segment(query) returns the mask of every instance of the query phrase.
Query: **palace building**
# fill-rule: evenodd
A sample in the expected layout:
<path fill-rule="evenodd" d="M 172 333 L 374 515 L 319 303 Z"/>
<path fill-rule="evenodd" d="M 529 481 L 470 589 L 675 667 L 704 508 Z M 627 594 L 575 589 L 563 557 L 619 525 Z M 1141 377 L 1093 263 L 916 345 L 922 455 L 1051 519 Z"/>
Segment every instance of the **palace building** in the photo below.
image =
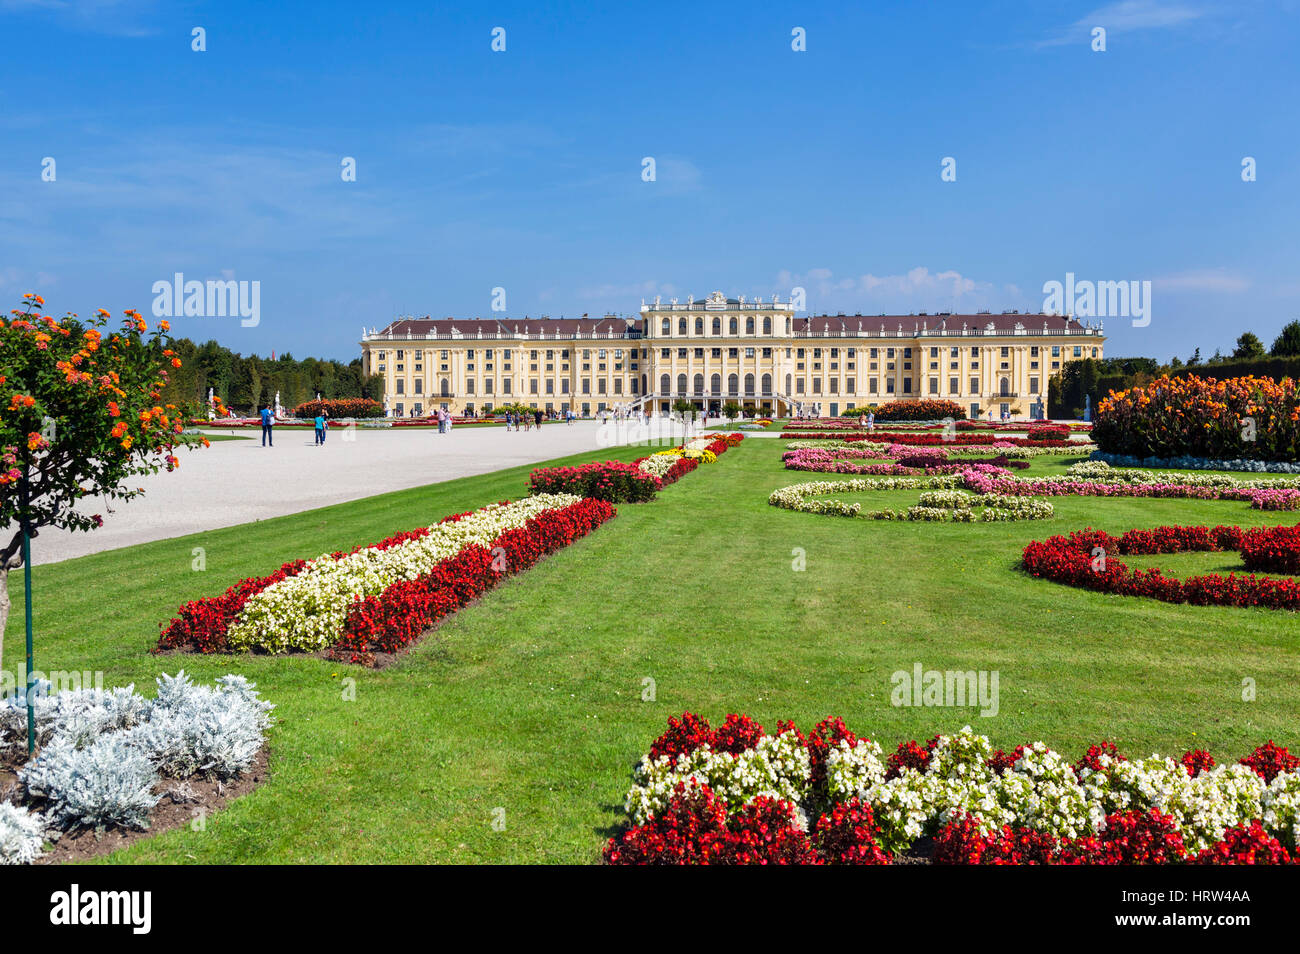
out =
<path fill-rule="evenodd" d="M 851 408 L 917 399 L 947 399 L 960 403 L 970 416 L 1039 416 L 1046 404 L 1047 382 L 1071 359 L 1103 357 L 1104 330 L 1069 317 L 1044 314 L 797 315 L 792 303 L 734 298 L 715 292 L 706 298 L 642 304 L 638 318 L 526 319 L 401 318 L 361 338 L 364 371 L 385 377 L 385 406 L 392 416 L 423 416 L 441 408 L 457 414 L 478 415 L 502 404 L 521 404 L 545 411 L 586 415 L 615 410 L 665 414 L 681 398 L 714 412 L 733 401 L 752 413 L 768 415 L 840 414 Z"/>

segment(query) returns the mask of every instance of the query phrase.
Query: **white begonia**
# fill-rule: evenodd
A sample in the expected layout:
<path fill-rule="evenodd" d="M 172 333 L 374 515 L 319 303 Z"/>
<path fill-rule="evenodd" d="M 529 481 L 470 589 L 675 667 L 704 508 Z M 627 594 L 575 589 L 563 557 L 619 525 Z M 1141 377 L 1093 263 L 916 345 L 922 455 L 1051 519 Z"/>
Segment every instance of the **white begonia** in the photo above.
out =
<path fill-rule="evenodd" d="M 737 755 L 717 751 L 705 746 L 672 758 L 668 756 L 643 760 L 634 771 L 635 786 L 627 793 L 625 807 L 634 824 L 642 824 L 669 803 L 679 783 L 694 781 L 707 786 L 733 812 L 761 795 L 798 804 L 806 797 L 811 771 L 807 750 L 792 732 L 774 736 L 765 736 L 753 747 Z"/>
<path fill-rule="evenodd" d="M 431 526 L 427 534 L 384 549 L 370 546 L 338 559 L 326 554 L 312 561 L 296 575 L 272 584 L 250 598 L 226 634 L 232 649 L 260 648 L 272 652 L 321 650 L 339 641 L 351 606 L 355 601 L 380 594 L 397 582 L 415 580 L 432 572 L 436 565 L 472 545 L 488 548 L 506 530 L 521 528 L 532 517 L 579 502 L 582 498 L 571 494 L 540 494 L 509 503 L 490 505 L 456 520 Z"/>
<path fill-rule="evenodd" d="M 1266 829 L 1292 850 L 1300 849 L 1300 773 L 1284 772 L 1278 774 L 1267 787 L 1261 797 L 1262 815 L 1261 822 Z"/>

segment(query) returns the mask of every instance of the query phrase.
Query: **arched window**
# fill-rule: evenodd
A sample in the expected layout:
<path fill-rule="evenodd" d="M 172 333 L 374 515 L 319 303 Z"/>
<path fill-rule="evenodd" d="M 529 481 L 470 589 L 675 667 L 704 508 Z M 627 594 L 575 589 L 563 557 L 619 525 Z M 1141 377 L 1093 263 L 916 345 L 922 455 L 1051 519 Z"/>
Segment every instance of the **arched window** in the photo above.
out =
<path fill-rule="evenodd" d="M 770 374 L 765 373 L 762 377 L 761 382 L 761 392 L 763 395 L 767 395 L 771 394 L 772 388 L 772 379 Z"/>
<path fill-rule="evenodd" d="M 754 393 L 754 375 L 748 372 L 745 376 L 745 392 L 746 396 L 752 396 Z"/>
<path fill-rule="evenodd" d="M 661 328 L 661 334 L 668 337 L 671 333 L 671 324 L 669 318 L 666 317 L 662 319 Z"/>
<path fill-rule="evenodd" d="M 732 317 L 729 322 L 729 334 L 736 335 L 738 330 L 737 319 L 734 317 Z"/>
<path fill-rule="evenodd" d="M 450 397 L 450 385 L 448 380 L 444 378 L 441 382 L 440 388 L 442 397 Z"/>
<path fill-rule="evenodd" d="M 1010 396 L 1010 383 L 1008 377 L 1002 377 L 1000 380 L 1000 396 Z"/>
<path fill-rule="evenodd" d="M 763 335 L 770 335 L 772 330 L 772 325 L 770 316 L 763 319 Z"/>
<path fill-rule="evenodd" d="M 720 395 L 721 393 L 721 376 L 717 372 L 711 375 L 710 386 L 710 393 L 715 396 Z"/>
<path fill-rule="evenodd" d="M 695 323 L 695 335 L 702 336 L 704 332 L 704 323 L 702 317 L 697 317 Z"/>
<path fill-rule="evenodd" d="M 715 316 L 712 321 L 712 334 L 716 336 L 721 334 L 721 321 L 720 317 Z"/>
<path fill-rule="evenodd" d="M 697 395 L 702 394 L 704 389 L 704 377 L 702 373 L 698 373 L 694 375 L 693 384 L 693 393 Z"/>
<path fill-rule="evenodd" d="M 747 318 L 746 323 L 746 334 L 749 335 L 755 334 L 754 333 L 755 326 L 753 316 Z"/>
<path fill-rule="evenodd" d="M 785 384 L 784 393 L 788 396 L 792 389 L 792 374 L 787 373 L 785 380 Z"/>
<path fill-rule="evenodd" d="M 641 390 L 643 394 L 648 393 L 647 386 L 648 382 L 647 377 L 644 373 L 641 376 Z"/>
<path fill-rule="evenodd" d="M 786 335 L 790 334 L 790 318 L 787 317 L 783 319 L 784 328 L 784 332 Z"/>
<path fill-rule="evenodd" d="M 671 390 L 670 375 L 665 373 L 661 376 L 660 385 L 660 392 L 665 395 L 669 394 Z"/>
<path fill-rule="evenodd" d="M 677 390 L 680 395 L 685 395 L 687 390 L 687 379 L 686 374 L 682 373 L 677 376 Z"/>
<path fill-rule="evenodd" d="M 678 334 L 684 337 L 687 333 L 687 321 L 685 317 L 679 318 L 678 327 Z"/>
<path fill-rule="evenodd" d="M 728 394 L 733 396 L 738 394 L 739 383 L 738 374 L 733 373 L 728 376 Z"/>

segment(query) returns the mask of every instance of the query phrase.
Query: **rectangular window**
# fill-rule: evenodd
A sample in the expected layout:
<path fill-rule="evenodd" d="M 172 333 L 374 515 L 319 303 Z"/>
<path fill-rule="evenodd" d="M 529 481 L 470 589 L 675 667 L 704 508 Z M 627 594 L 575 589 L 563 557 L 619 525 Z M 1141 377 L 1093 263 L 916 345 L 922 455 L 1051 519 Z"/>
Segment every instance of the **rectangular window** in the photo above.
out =
<path fill-rule="evenodd" d="M 891 378 L 886 378 L 886 393 L 891 394 L 895 393 L 895 381 Z"/>
<path fill-rule="evenodd" d="M 598 394 L 607 394 L 607 383 L 606 379 L 602 378 L 597 380 L 598 390 Z"/>
<path fill-rule="evenodd" d="M 418 395 L 423 393 L 422 390 L 422 379 L 416 379 L 414 383 L 414 393 Z"/>
<path fill-rule="evenodd" d="M 951 376 L 949 384 L 949 390 L 950 394 L 957 394 L 959 391 L 959 378 Z"/>
<path fill-rule="evenodd" d="M 796 381 L 796 394 L 803 394 L 805 391 L 805 379 L 799 377 Z"/>
<path fill-rule="evenodd" d="M 1030 393 L 1035 395 L 1039 393 L 1039 377 L 1032 377 L 1029 379 L 1030 383 Z"/>
<path fill-rule="evenodd" d="M 869 379 L 868 390 L 870 394 L 876 394 L 879 392 L 878 383 L 878 378 L 873 377 Z"/>
<path fill-rule="evenodd" d="M 584 378 L 581 383 L 581 394 L 587 395 L 591 393 L 590 386 L 590 379 Z"/>
<path fill-rule="evenodd" d="M 404 394 L 404 380 L 398 379 L 396 382 L 396 393 L 400 395 Z"/>
<path fill-rule="evenodd" d="M 555 383 L 553 379 L 547 379 L 545 383 L 545 393 L 549 395 L 550 394 L 554 394 L 554 383 Z"/>
<path fill-rule="evenodd" d="M 936 396 L 939 392 L 939 378 L 929 378 L 929 393 Z"/>
<path fill-rule="evenodd" d="M 969 381 L 970 385 L 970 394 L 975 395 L 979 393 L 979 379 L 976 377 L 971 377 Z"/>
<path fill-rule="evenodd" d="M 511 394 L 512 380 L 507 378 L 508 379 L 503 379 L 502 386 L 502 390 L 503 394 Z"/>
<path fill-rule="evenodd" d="M 537 379 L 530 379 L 529 393 L 534 395 L 539 393 L 539 383 Z"/>
<path fill-rule="evenodd" d="M 851 394 L 856 394 L 855 380 L 854 378 L 846 378 L 846 393 Z"/>
<path fill-rule="evenodd" d="M 912 389 L 911 386 L 913 381 L 909 378 L 905 378 L 903 382 L 903 393 L 911 393 Z"/>

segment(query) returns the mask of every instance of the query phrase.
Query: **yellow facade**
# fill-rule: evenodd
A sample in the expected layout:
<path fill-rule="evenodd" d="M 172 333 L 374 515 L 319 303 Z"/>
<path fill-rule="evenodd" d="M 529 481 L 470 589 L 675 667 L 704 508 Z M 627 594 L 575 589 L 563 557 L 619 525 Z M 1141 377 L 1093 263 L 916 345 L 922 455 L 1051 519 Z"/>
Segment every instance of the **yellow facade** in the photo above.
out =
<path fill-rule="evenodd" d="M 545 411 L 588 415 L 613 410 L 666 414 L 681 397 L 714 411 L 733 401 L 751 413 L 837 415 L 852 408 L 918 398 L 955 400 L 970 416 L 1025 417 L 1042 412 L 1049 380 L 1071 359 L 1103 357 L 1103 330 L 1058 315 L 1010 314 L 801 317 L 790 302 L 730 299 L 717 292 L 705 299 L 643 304 L 638 319 L 399 319 L 381 331 L 368 332 L 361 341 L 365 371 L 385 375 L 385 404 L 392 415 L 421 416 L 441 407 L 456 414 L 477 414 L 502 404 L 519 403 Z"/>

